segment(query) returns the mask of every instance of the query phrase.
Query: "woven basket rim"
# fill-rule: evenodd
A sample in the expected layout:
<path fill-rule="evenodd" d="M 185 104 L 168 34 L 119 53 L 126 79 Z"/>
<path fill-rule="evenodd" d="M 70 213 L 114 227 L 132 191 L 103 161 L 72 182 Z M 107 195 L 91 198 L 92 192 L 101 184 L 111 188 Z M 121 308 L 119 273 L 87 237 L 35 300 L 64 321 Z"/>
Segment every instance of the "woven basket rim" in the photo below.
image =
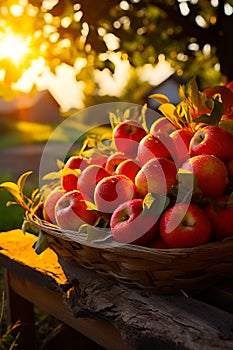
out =
<path fill-rule="evenodd" d="M 74 231 L 69 230 L 65 230 L 61 228 L 56 225 L 52 224 L 45 220 L 40 218 L 37 214 L 26 213 L 26 218 L 29 223 L 39 230 L 58 238 L 63 239 L 67 241 L 71 241 L 94 248 L 108 250 L 109 252 L 113 251 L 122 250 L 129 251 L 137 253 L 142 253 L 152 255 L 163 255 L 167 256 L 174 255 L 190 255 L 203 252 L 210 253 L 223 249 L 226 247 L 232 246 L 233 250 L 233 236 L 225 238 L 219 241 L 209 242 L 205 244 L 199 245 L 194 247 L 184 248 L 152 248 L 144 246 L 116 242 L 112 237 L 105 240 L 101 240 L 91 241 L 87 240 L 87 234 L 83 232 L 78 233 Z M 233 253 L 232 256 L 233 259 Z"/>
<path fill-rule="evenodd" d="M 79 233 L 72 231 L 64 230 L 40 218 L 39 213 L 27 213 L 26 218 L 30 226 L 47 237 L 50 247 L 61 257 L 65 260 L 72 261 L 83 267 L 94 270 L 98 273 L 105 276 L 113 278 L 119 282 L 132 287 L 139 287 L 160 294 L 171 294 L 179 292 L 182 290 L 188 291 L 201 290 L 209 287 L 228 274 L 233 268 L 233 237 L 229 237 L 217 242 L 213 242 L 190 248 L 161 249 L 145 247 L 131 244 L 121 244 L 115 241 L 112 236 L 105 241 L 87 241 L 87 233 Z"/>

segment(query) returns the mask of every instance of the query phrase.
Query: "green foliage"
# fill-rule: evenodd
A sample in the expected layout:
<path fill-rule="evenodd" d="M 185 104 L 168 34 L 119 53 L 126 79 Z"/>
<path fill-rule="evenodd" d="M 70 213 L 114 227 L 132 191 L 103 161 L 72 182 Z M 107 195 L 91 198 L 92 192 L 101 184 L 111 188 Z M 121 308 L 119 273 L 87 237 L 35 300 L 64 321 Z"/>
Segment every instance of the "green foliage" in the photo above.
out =
<path fill-rule="evenodd" d="M 232 17 L 225 13 L 224 3 L 230 1 L 221 1 L 215 6 L 205 0 L 193 2 L 183 2 L 176 0 L 159 0 L 155 2 L 148 0 L 135 1 L 131 0 L 102 0 L 96 7 L 92 0 L 47 2 L 40 0 L 30 0 L 22 2 L 7 0 L 0 10 L 1 19 L 0 40 L 10 33 L 19 34 L 28 46 L 23 59 L 14 60 L 8 54 L 0 56 L 0 69 L 5 71 L 0 80 L 1 94 L 4 98 L 9 99 L 17 93 L 12 86 L 21 76 L 24 71 L 39 57 L 43 59 L 52 72 L 56 73 L 56 67 L 63 63 L 74 66 L 78 59 L 85 59 L 86 64 L 78 74 L 76 79 L 85 81 L 85 94 L 89 96 L 98 94 L 98 89 L 93 78 L 94 69 L 102 70 L 106 68 L 113 74 L 115 66 L 109 53 L 118 51 L 123 59 L 127 59 L 134 68 L 148 63 L 155 65 L 158 61 L 158 56 L 162 53 L 175 69 L 177 74 L 189 78 L 195 74 L 199 74 L 201 85 L 213 85 L 221 80 L 220 74 L 215 68 L 216 64 L 220 63 L 222 73 L 233 79 L 233 71 L 232 64 L 228 62 L 232 40 L 229 28 L 232 28 Z M 110 43 L 109 35 L 116 40 Z"/>
<path fill-rule="evenodd" d="M 0 192 L 0 231 L 5 231 L 13 229 L 20 228 L 23 222 L 24 210 L 23 208 L 17 205 L 9 207 L 6 206 L 7 202 L 11 200 L 12 200 L 12 195 L 11 197 L 10 193 L 5 190 L 1 191 Z"/>

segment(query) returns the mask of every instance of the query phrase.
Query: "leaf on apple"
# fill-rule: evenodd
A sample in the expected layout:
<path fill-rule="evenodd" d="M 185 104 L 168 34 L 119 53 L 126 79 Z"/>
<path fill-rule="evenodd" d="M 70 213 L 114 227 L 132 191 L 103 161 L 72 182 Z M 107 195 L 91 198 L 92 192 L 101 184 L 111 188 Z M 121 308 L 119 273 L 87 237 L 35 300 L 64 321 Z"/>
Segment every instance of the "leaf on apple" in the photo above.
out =
<path fill-rule="evenodd" d="M 98 212 L 98 210 L 95 204 L 87 200 L 82 199 L 84 200 L 81 201 L 85 202 L 86 206 L 87 206 L 87 210 L 94 211 Z"/>
<path fill-rule="evenodd" d="M 219 127 L 233 135 L 233 120 L 231 119 L 227 119 L 223 120 L 220 120 L 219 124 L 218 125 Z"/>
<path fill-rule="evenodd" d="M 202 197 L 202 193 L 198 186 L 197 179 L 195 175 L 190 171 L 185 169 L 180 168 L 177 173 L 177 176 L 178 184 L 171 187 L 171 191 L 172 195 L 178 199 L 178 201 L 182 201 L 184 202 L 188 200 L 191 200 L 192 197 L 200 198 Z"/>
<path fill-rule="evenodd" d="M 145 197 L 143 201 L 143 214 L 144 216 L 154 214 L 152 215 L 159 216 L 160 216 L 163 211 L 167 208 L 170 203 L 170 199 L 166 196 L 159 195 L 154 193 L 148 193 Z"/>
<path fill-rule="evenodd" d="M 43 176 L 43 180 L 51 180 L 60 179 L 61 177 L 61 170 L 60 170 L 56 172 L 51 172 L 46 174 Z"/>
<path fill-rule="evenodd" d="M 86 237 L 86 241 L 89 242 L 102 242 L 108 240 L 109 238 L 112 239 L 111 229 L 102 228 L 86 224 L 82 224 L 84 225 L 81 225 L 78 231 L 78 234 L 83 233 L 87 235 Z"/>
<path fill-rule="evenodd" d="M 195 122 L 200 122 L 204 123 L 208 125 L 218 125 L 223 114 L 224 109 L 223 108 L 223 104 L 220 100 L 218 95 L 216 98 L 212 99 L 214 104 L 213 103 L 213 108 L 210 114 L 211 115 L 205 114 L 203 114 L 199 117 L 195 118 Z"/>
<path fill-rule="evenodd" d="M 58 169 L 62 169 L 64 166 L 65 165 L 64 162 L 58 159 L 57 160 L 57 165 Z"/>
<path fill-rule="evenodd" d="M 81 170 L 79 169 L 63 168 L 59 173 L 58 171 L 58 176 L 60 172 L 60 176 L 64 176 L 69 175 L 71 174 L 76 176 L 77 178 L 81 172 Z"/>

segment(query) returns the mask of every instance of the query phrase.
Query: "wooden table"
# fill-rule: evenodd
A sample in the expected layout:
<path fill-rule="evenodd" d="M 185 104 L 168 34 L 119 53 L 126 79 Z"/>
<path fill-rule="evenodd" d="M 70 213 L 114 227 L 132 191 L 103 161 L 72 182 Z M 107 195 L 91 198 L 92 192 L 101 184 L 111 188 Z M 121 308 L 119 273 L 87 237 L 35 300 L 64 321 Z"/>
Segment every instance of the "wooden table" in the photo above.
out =
<path fill-rule="evenodd" d="M 8 322 L 13 323 L 18 320 L 22 322 L 20 342 L 17 349 L 29 350 L 33 349 L 35 331 L 34 324 L 33 304 L 37 306 L 87 337 L 105 349 L 114 350 L 145 350 L 162 349 L 171 350 L 175 349 L 186 350 L 233 350 L 233 280 L 226 281 L 219 286 L 212 288 L 198 296 L 172 295 L 161 295 L 149 294 L 139 289 L 132 289 L 98 275 L 94 272 L 58 259 L 55 253 L 49 249 L 40 255 L 35 254 L 32 246 L 36 239 L 32 234 L 23 234 L 21 230 L 13 230 L 0 233 L 0 264 L 4 268 L 6 285 Z"/>

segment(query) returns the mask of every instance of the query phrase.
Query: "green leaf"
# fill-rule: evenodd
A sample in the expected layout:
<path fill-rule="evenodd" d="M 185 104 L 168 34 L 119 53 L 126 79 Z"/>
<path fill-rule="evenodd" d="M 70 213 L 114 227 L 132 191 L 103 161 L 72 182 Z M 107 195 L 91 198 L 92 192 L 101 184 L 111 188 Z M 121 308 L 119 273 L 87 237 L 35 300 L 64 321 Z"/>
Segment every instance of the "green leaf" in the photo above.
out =
<path fill-rule="evenodd" d="M 24 220 L 22 226 L 21 225 L 21 230 L 22 230 L 24 234 L 28 231 L 31 227 L 30 223 L 26 220 Z"/>
<path fill-rule="evenodd" d="M 33 246 L 33 247 L 35 251 L 38 255 L 42 253 L 44 251 L 49 247 L 49 243 L 47 238 L 44 234 L 40 232 L 38 238 L 38 239 Z"/>
<path fill-rule="evenodd" d="M 177 179 L 179 183 L 181 183 L 185 186 L 189 188 L 192 188 L 196 186 L 197 184 L 197 180 L 195 175 L 190 171 L 185 169 L 179 168 L 178 172 L 177 173 Z"/>
<path fill-rule="evenodd" d="M 195 197 L 198 198 L 202 197 L 202 193 L 198 186 L 198 182 L 196 177 L 191 171 L 184 169 L 180 168 L 177 173 L 177 177 L 178 183 L 177 185 L 172 187 L 172 194 L 176 196 L 179 196 L 178 200 L 182 200 L 183 201 L 187 200 L 191 200 L 191 197 Z"/>
<path fill-rule="evenodd" d="M 219 124 L 218 125 L 219 127 L 233 135 L 233 119 L 227 119 L 225 120 L 220 120 Z"/>
<path fill-rule="evenodd" d="M 220 101 L 218 95 L 217 97 L 213 99 L 214 104 L 211 112 L 210 115 L 206 114 L 204 114 L 194 120 L 196 122 L 201 122 L 210 125 L 218 125 L 220 121 L 223 114 L 224 109 L 223 108 L 223 103 Z"/>

